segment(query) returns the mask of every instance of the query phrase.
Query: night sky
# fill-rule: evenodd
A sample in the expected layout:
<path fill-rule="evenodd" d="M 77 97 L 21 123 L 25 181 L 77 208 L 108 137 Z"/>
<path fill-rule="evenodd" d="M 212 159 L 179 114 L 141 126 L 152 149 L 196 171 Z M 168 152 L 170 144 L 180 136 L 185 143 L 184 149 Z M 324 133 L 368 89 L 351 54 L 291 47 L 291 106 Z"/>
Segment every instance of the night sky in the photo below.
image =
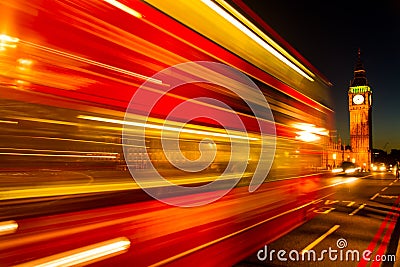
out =
<path fill-rule="evenodd" d="M 361 58 L 366 70 L 367 78 L 373 92 L 373 148 L 384 149 L 390 153 L 390 149 L 400 149 L 400 0 L 367 1 L 349 0 L 332 1 L 254 0 L 244 0 L 248 5 L 288 42 L 329 79 L 333 85 L 331 89 L 335 113 L 336 127 L 338 134 L 347 145 L 349 141 L 349 118 L 347 94 L 349 82 L 353 77 L 353 72 L 357 58 L 357 50 L 361 48 Z"/>

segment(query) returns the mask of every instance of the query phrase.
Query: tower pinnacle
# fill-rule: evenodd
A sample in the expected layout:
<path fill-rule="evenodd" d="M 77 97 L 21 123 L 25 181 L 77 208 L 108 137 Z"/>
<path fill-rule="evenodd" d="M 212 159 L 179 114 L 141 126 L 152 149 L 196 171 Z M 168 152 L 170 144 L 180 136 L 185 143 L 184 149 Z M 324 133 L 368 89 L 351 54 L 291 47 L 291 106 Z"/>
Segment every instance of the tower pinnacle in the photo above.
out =
<path fill-rule="evenodd" d="M 358 86 L 367 86 L 368 84 L 368 82 L 366 76 L 366 72 L 362 63 L 361 59 L 361 55 L 360 48 L 358 50 L 357 57 L 357 61 L 354 70 L 354 77 L 350 84 L 351 87 Z"/>

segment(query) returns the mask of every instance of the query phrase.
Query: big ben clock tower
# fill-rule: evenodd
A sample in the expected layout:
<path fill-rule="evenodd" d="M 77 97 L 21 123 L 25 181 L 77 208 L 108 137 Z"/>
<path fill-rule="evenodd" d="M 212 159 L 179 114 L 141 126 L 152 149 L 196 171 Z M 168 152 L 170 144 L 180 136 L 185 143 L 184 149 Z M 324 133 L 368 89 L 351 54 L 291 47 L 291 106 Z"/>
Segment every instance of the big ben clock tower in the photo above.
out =
<path fill-rule="evenodd" d="M 360 58 L 360 50 L 358 50 L 358 59 L 354 71 L 354 78 L 351 80 L 348 92 L 350 120 L 350 142 L 353 161 L 364 169 L 369 169 L 371 164 L 372 142 L 372 97 L 372 92 L 366 77 L 366 72 Z"/>

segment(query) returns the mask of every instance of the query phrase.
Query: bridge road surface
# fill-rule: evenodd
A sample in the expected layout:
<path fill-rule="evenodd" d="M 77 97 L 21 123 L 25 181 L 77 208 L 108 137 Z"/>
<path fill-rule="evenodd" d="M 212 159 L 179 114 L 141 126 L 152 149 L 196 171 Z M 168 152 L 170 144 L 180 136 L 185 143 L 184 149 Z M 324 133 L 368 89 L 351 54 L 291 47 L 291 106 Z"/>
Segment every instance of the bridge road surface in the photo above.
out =
<path fill-rule="evenodd" d="M 374 173 L 361 177 L 347 177 L 354 181 L 337 186 L 334 194 L 322 203 L 322 207 L 315 211 L 318 215 L 310 221 L 277 240 L 260 248 L 252 253 L 250 257 L 237 264 L 236 267 L 262 266 L 388 266 L 400 266 L 400 251 L 399 246 L 400 224 L 399 216 L 400 210 L 400 182 L 390 173 Z"/>

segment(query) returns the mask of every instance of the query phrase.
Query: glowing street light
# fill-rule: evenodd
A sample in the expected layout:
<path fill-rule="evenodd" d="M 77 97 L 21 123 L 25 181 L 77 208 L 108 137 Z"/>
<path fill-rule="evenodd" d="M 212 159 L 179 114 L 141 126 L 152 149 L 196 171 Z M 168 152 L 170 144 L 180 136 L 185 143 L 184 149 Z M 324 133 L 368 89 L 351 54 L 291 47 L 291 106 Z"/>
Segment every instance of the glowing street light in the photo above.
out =
<path fill-rule="evenodd" d="M 336 160 L 337 156 L 335 152 L 332 156 L 334 163 L 334 167 L 336 167 Z"/>

